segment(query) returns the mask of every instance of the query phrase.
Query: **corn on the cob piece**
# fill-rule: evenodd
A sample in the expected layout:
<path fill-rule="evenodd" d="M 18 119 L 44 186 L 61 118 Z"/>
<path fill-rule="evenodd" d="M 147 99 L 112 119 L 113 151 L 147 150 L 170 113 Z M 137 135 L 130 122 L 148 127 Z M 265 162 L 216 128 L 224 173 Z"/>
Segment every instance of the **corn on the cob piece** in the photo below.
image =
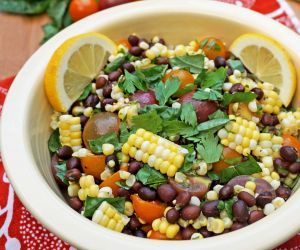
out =
<path fill-rule="evenodd" d="M 283 133 L 286 133 L 295 136 L 297 136 L 300 129 L 300 111 L 297 111 L 293 112 L 280 112 L 278 116 L 282 130 Z"/>
<path fill-rule="evenodd" d="M 166 234 L 167 237 L 171 239 L 175 237 L 178 232 L 179 232 L 180 228 L 178 224 L 171 224 L 166 220 L 167 219 L 163 217 L 161 218 L 155 219 L 152 223 L 152 227 L 154 231 L 158 231 L 163 234 Z"/>
<path fill-rule="evenodd" d="M 91 175 L 85 175 L 87 176 L 82 176 L 79 180 L 80 190 L 79 188 L 78 195 L 79 199 L 83 201 L 86 200 L 87 196 L 93 197 L 97 197 L 99 192 L 99 186 L 95 184 L 95 181 L 93 176 Z"/>
<path fill-rule="evenodd" d="M 182 165 L 184 161 L 184 156 L 187 152 L 187 150 L 172 142 L 159 136 L 147 131 L 143 129 L 138 129 L 135 134 L 130 135 L 127 142 L 123 145 L 122 150 L 123 153 L 130 156 L 138 161 L 141 161 L 158 170 L 162 173 L 172 177 L 174 176 L 176 172 Z"/>
<path fill-rule="evenodd" d="M 274 91 L 274 85 L 266 82 L 264 83 L 258 83 L 257 87 L 262 89 L 264 93 L 264 97 L 263 98 L 260 102 L 261 102 L 262 108 L 264 112 L 269 113 L 279 114 L 282 103 L 280 99 L 278 94 Z"/>
<path fill-rule="evenodd" d="M 229 147 L 235 150 L 239 153 L 245 155 L 250 154 L 251 150 L 256 148 L 260 133 L 258 128 L 255 123 L 234 115 L 230 115 L 229 118 L 236 121 L 229 122 L 225 127 L 218 132 L 218 135 L 221 140 L 221 144 Z"/>
<path fill-rule="evenodd" d="M 111 205 L 107 202 L 105 201 L 101 203 L 101 204 L 98 208 L 94 213 L 92 217 L 92 221 L 96 222 L 98 224 L 115 231 L 120 232 L 122 231 L 125 225 L 129 222 L 129 218 L 126 216 L 120 213 Z"/>
<path fill-rule="evenodd" d="M 61 117 L 61 113 L 56 111 L 54 111 L 54 112 L 51 116 L 51 118 L 50 127 L 54 130 L 58 128 L 59 120 L 60 115 Z"/>
<path fill-rule="evenodd" d="M 61 115 L 59 119 L 59 124 L 58 124 L 60 136 L 60 141 L 62 145 L 72 146 L 73 151 L 76 151 L 82 147 L 81 128 L 80 117 L 74 117 L 71 115 Z"/>

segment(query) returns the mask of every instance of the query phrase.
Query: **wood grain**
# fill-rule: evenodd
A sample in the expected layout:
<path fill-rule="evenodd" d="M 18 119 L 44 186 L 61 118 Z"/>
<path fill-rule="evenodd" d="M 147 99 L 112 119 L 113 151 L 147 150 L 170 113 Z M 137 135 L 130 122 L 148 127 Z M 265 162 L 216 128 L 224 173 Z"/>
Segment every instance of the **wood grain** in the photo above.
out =
<path fill-rule="evenodd" d="M 25 62 L 39 46 L 43 35 L 42 31 L 41 26 L 49 21 L 49 18 L 45 15 L 30 17 L 0 13 L 0 80 L 11 75 L 16 74 Z M 296 13 L 300 19 L 300 3 L 293 1 L 288 1 Z"/>

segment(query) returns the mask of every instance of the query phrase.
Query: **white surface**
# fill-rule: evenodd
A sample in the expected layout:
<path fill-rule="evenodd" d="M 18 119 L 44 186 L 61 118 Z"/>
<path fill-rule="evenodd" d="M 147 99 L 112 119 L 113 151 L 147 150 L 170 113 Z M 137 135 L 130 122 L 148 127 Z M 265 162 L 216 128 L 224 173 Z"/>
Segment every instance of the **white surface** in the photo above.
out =
<path fill-rule="evenodd" d="M 139 249 L 150 250 L 157 249 L 164 250 L 168 249 L 177 250 L 187 249 L 191 250 L 210 249 L 252 249 L 269 249 L 277 245 L 290 237 L 300 229 L 300 216 L 299 209 L 300 191 L 296 192 L 284 206 L 257 223 L 235 232 L 199 241 L 162 241 L 148 240 L 125 235 L 108 230 L 91 222 L 75 212 L 63 201 L 50 171 L 50 160 L 47 148 L 47 141 L 49 134 L 49 124 L 51 109 L 45 98 L 43 90 L 43 78 L 45 67 L 56 47 L 67 38 L 80 33 L 91 31 L 100 31 L 114 38 L 126 37 L 129 33 L 136 32 L 143 36 L 150 37 L 157 34 L 163 37 L 170 43 L 186 42 L 197 36 L 214 35 L 229 43 L 240 34 L 247 32 L 259 32 L 272 36 L 285 45 L 292 56 L 298 70 L 300 69 L 300 40 L 297 35 L 283 26 L 259 14 L 231 5 L 214 2 L 205 2 L 197 0 L 152 0 L 154 1 L 138 2 L 113 8 L 91 16 L 71 26 L 60 33 L 40 48 L 24 66 L 16 78 L 7 96 L 2 115 L 1 141 L 2 147 L 2 156 L 7 173 L 20 199 L 30 212 L 51 231 L 68 242 L 81 249 L 105 249 L 132 250 Z"/>

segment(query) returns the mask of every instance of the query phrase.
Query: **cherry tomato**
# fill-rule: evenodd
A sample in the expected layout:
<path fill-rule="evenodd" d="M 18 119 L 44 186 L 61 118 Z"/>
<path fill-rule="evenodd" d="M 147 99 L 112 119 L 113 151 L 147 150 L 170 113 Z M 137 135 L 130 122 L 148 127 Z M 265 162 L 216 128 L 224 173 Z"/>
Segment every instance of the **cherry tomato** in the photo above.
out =
<path fill-rule="evenodd" d="M 128 48 L 129 49 L 132 47 L 128 40 L 129 39 L 123 38 L 119 39 L 116 43 L 119 45 L 122 45 Z"/>
<path fill-rule="evenodd" d="M 226 58 L 227 54 L 226 52 L 226 48 L 223 42 L 220 40 L 216 38 L 212 37 L 206 37 L 208 38 L 203 38 L 200 42 L 200 47 L 204 52 L 205 54 L 209 59 L 214 60 L 216 57 L 221 56 L 225 58 Z"/>
<path fill-rule="evenodd" d="M 283 139 L 283 146 L 289 146 L 293 147 L 297 150 L 298 154 L 298 157 L 300 157 L 300 144 L 299 140 L 295 137 L 288 134 L 284 134 L 282 135 Z"/>
<path fill-rule="evenodd" d="M 224 147 L 223 152 L 223 159 L 213 164 L 213 170 L 214 172 L 219 174 L 224 169 L 228 168 L 230 165 L 225 163 L 225 160 L 231 159 L 239 157 L 241 157 L 241 155 L 234 150 L 228 147 Z"/>
<path fill-rule="evenodd" d="M 81 19 L 94 13 L 98 12 L 98 4 L 96 0 L 72 0 L 69 7 L 69 13 L 73 21 L 77 21 Z"/>
<path fill-rule="evenodd" d="M 99 186 L 100 188 L 105 187 L 110 187 L 112 190 L 114 196 L 118 195 L 117 194 L 117 190 L 119 189 L 119 186 L 115 183 L 118 181 L 122 180 L 120 176 L 120 174 L 121 173 L 117 172 L 115 173 L 111 176 L 102 182 Z"/>
<path fill-rule="evenodd" d="M 175 70 L 173 70 L 169 72 L 169 73 L 164 76 L 163 81 L 166 82 L 169 78 L 174 77 L 180 78 L 179 79 L 181 83 L 180 86 L 180 89 L 184 89 L 186 85 L 191 84 L 193 84 L 195 80 L 192 74 L 185 70 L 179 69 Z"/>
<path fill-rule="evenodd" d="M 108 8 L 123 4 L 133 2 L 138 0 L 99 0 L 99 5 L 98 3 L 99 9 L 100 10 L 106 9 Z"/>
<path fill-rule="evenodd" d="M 105 162 L 105 158 L 107 158 L 103 155 L 89 155 L 91 156 L 82 157 L 81 160 L 81 164 L 83 168 L 84 173 L 87 175 L 92 175 L 96 178 L 99 179 L 100 175 L 104 170 L 106 165 Z"/>
<path fill-rule="evenodd" d="M 158 201 L 151 201 L 151 202 L 143 200 L 137 195 L 131 195 L 131 199 L 133 203 L 133 206 L 134 210 L 139 218 L 143 220 L 147 223 L 150 224 L 154 220 L 163 216 L 165 208 L 167 207 L 165 204 Z"/>

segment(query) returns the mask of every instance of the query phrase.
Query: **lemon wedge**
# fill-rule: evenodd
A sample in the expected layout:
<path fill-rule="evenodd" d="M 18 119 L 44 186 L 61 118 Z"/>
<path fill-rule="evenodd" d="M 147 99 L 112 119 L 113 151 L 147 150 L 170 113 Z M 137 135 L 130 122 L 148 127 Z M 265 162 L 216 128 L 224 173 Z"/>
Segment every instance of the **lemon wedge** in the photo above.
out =
<path fill-rule="evenodd" d="M 61 112 L 66 112 L 71 106 L 80 96 L 85 88 L 101 71 L 110 55 L 116 52 L 116 46 L 114 42 L 104 35 L 96 32 L 92 32 L 75 36 L 65 41 L 54 53 L 48 64 L 45 75 L 44 84 L 47 97 L 49 101 L 55 110 Z"/>
<path fill-rule="evenodd" d="M 257 76 L 260 80 L 271 83 L 280 91 L 279 95 L 282 102 L 285 106 L 289 105 L 294 95 L 296 87 L 296 71 L 291 59 L 285 49 L 277 42 L 271 38 L 260 34 L 250 33 L 239 36 L 232 44 L 229 50 L 242 61 L 245 66 L 249 71 Z"/>

